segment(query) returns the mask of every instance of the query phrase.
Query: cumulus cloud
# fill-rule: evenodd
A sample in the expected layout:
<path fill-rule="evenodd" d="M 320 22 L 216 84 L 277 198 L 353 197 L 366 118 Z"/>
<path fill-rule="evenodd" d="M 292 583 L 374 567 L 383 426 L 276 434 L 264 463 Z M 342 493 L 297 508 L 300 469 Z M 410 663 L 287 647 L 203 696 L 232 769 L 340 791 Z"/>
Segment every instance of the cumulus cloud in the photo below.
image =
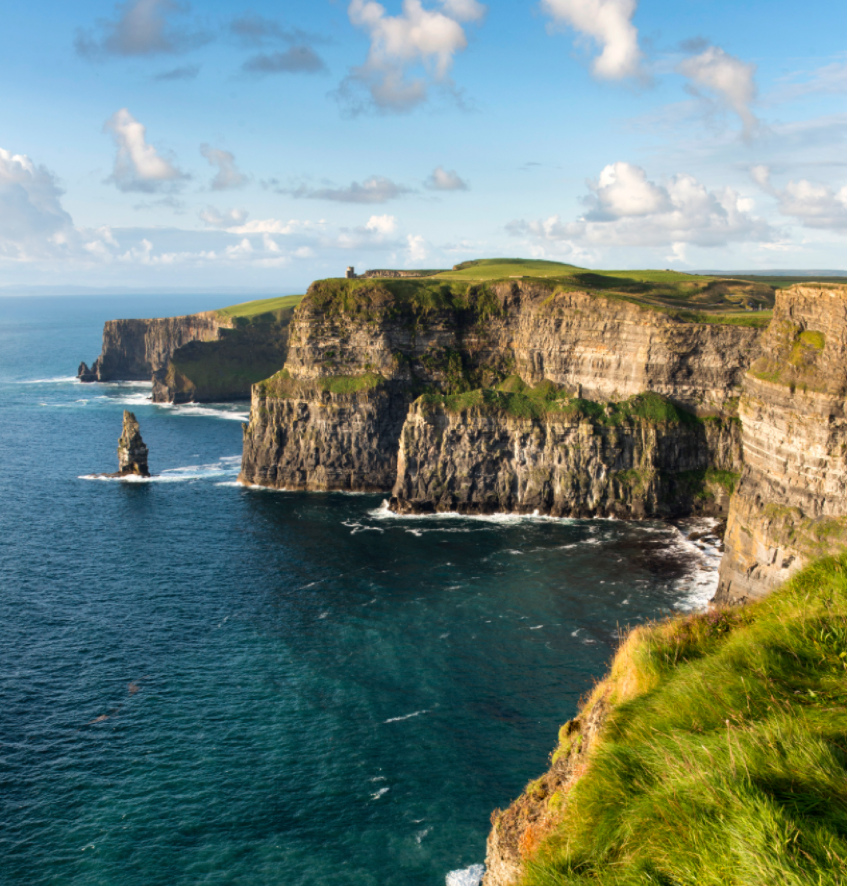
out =
<path fill-rule="evenodd" d="M 384 215 L 372 215 L 365 226 L 366 230 L 379 235 L 390 235 L 396 232 L 397 226 L 397 220 L 395 216 L 386 214 Z"/>
<path fill-rule="evenodd" d="M 605 79 L 619 79 L 630 77 L 642 76 L 642 54 L 638 41 L 638 29 L 631 23 L 637 7 L 637 0 L 542 0 L 541 7 L 556 23 L 569 26 L 597 43 L 601 48 L 601 52 L 593 61 L 592 68 L 595 75 Z"/>
<path fill-rule="evenodd" d="M 442 166 L 438 166 L 427 179 L 424 183 L 425 187 L 432 190 L 450 191 L 463 190 L 467 190 L 468 186 L 467 182 L 460 178 L 456 172 L 445 170 Z"/>
<path fill-rule="evenodd" d="M 247 210 L 241 209 L 231 209 L 221 212 L 213 207 L 209 207 L 198 212 L 198 217 L 209 227 L 219 229 L 225 229 L 236 226 L 243 225 L 249 214 Z"/>
<path fill-rule="evenodd" d="M 756 166 L 751 170 L 754 180 L 768 193 L 777 199 L 780 213 L 798 220 L 804 227 L 837 231 L 847 231 L 847 185 L 836 190 L 827 185 L 816 183 L 803 179 L 788 182 L 783 190 L 772 185 L 770 169 L 766 166 Z"/>
<path fill-rule="evenodd" d="M 402 11 L 399 16 L 388 16 L 384 7 L 373 0 L 352 0 L 348 8 L 348 15 L 353 25 L 367 32 L 370 39 L 370 48 L 365 64 L 353 69 L 339 88 L 338 97 L 354 110 L 364 110 L 366 105 L 356 101 L 356 90 L 364 90 L 372 107 L 385 112 L 401 112 L 408 111 L 425 101 L 432 83 L 450 85 L 449 74 L 456 54 L 467 47 L 467 38 L 462 23 L 482 21 L 486 8 L 475 0 L 440 0 L 440 8 L 426 9 L 420 0 L 403 0 Z M 408 69 L 417 65 L 417 73 L 409 76 Z"/>
<path fill-rule="evenodd" d="M 115 19 L 99 20 L 94 29 L 78 32 L 75 42 L 75 48 L 80 55 L 94 59 L 110 56 L 146 56 L 178 53 L 192 49 L 209 41 L 212 37 L 200 29 L 185 27 L 181 28 L 173 24 L 172 17 L 185 14 L 189 8 L 186 4 L 168 0 L 127 0 L 116 5 Z"/>
<path fill-rule="evenodd" d="M 756 97 L 755 73 L 756 66 L 742 61 L 716 46 L 710 46 L 701 53 L 686 59 L 678 65 L 677 71 L 690 80 L 692 93 L 702 96 L 703 90 L 722 107 L 729 109 L 738 115 L 742 122 L 745 136 L 751 136 L 758 126 L 758 121 L 750 107 Z"/>
<path fill-rule="evenodd" d="M 112 133 L 117 148 L 117 152 L 113 172 L 107 181 L 112 182 L 122 191 L 127 192 L 135 191 L 150 193 L 166 188 L 174 188 L 187 177 L 170 162 L 161 156 L 155 148 L 146 142 L 146 127 L 135 119 L 125 107 L 114 114 L 106 123 L 104 129 Z"/>
<path fill-rule="evenodd" d="M 410 189 L 402 185 L 398 184 L 383 176 L 372 176 L 361 183 L 353 182 L 349 187 L 335 188 L 310 188 L 304 185 L 291 189 L 277 189 L 283 193 L 287 193 L 296 198 L 320 199 L 345 203 L 354 203 L 375 204 L 384 203 L 410 193 Z"/>
<path fill-rule="evenodd" d="M 14 154 L 0 147 L 0 257 L 26 260 L 55 251 L 65 245 L 74 232 L 71 218 L 61 205 L 62 192 L 51 172 L 43 166 L 36 166 L 27 155 Z"/>
<path fill-rule="evenodd" d="M 644 169 L 627 163 L 615 163 L 604 168 L 598 180 L 589 184 L 590 193 L 585 200 L 589 210 L 575 222 L 563 222 L 558 214 L 536 221 L 514 221 L 506 229 L 515 236 L 523 236 L 536 243 L 553 242 L 569 243 L 576 247 L 623 246 L 680 246 L 688 244 L 706 247 L 722 246 L 732 242 L 760 242 L 772 240 L 775 234 L 766 222 L 752 214 L 753 201 L 728 188 L 711 191 L 689 174 L 677 174 L 664 184 L 649 181 Z"/>
<path fill-rule="evenodd" d="M 284 51 L 257 54 L 243 63 L 242 70 L 246 73 L 258 75 L 281 73 L 321 73 L 327 70 L 325 63 L 311 47 L 303 45 L 291 47 Z"/>
<path fill-rule="evenodd" d="M 408 235 L 406 252 L 407 254 L 407 264 L 421 262 L 427 259 L 430 253 L 430 245 L 422 235 Z"/>
<path fill-rule="evenodd" d="M 218 171 L 209 183 L 212 190 L 224 190 L 243 187 L 249 179 L 236 168 L 234 155 L 230 152 L 214 148 L 207 144 L 203 144 L 200 148 L 202 154 L 212 166 L 217 167 Z"/>

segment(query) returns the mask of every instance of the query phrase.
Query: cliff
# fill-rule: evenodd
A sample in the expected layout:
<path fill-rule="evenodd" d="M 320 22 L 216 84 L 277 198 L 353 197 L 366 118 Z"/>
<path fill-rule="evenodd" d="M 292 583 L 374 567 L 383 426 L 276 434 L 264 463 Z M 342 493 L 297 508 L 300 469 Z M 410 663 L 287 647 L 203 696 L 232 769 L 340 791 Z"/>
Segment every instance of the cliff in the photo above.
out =
<path fill-rule="evenodd" d="M 211 341 L 217 339 L 219 329 L 231 321 L 221 319 L 215 310 L 193 315 L 155 319 L 131 319 L 107 321 L 104 326 L 102 351 L 90 369 L 84 362 L 80 365 L 78 376 L 82 382 L 105 381 L 150 380 L 153 374 L 165 367 L 177 349 L 191 341 Z"/>
<path fill-rule="evenodd" d="M 397 476 L 390 507 L 405 514 L 448 510 L 463 513 L 517 512 L 573 517 L 602 516 L 637 518 L 702 513 L 725 513 L 732 488 L 741 470 L 740 425 L 732 419 L 701 420 L 654 394 L 604 405 L 560 395 L 548 388 L 544 399 L 519 392 L 474 392 L 463 397 L 422 397 L 411 406 L 400 438 Z"/>
<path fill-rule="evenodd" d="M 763 596 L 816 556 L 841 548 L 847 539 L 847 419 L 844 402 L 847 395 L 847 286 L 823 285 L 799 285 L 778 293 L 773 319 L 763 339 L 764 354 L 752 365 L 745 378 L 739 412 L 742 423 L 745 469 L 731 506 L 716 603 L 740 603 Z"/>
<path fill-rule="evenodd" d="M 452 506 L 469 510 L 538 508 L 553 513 L 673 513 L 672 499 L 686 478 L 662 479 L 677 457 L 675 473 L 739 469 L 737 430 L 728 421 L 672 428 L 594 421 L 590 454 L 574 455 L 589 425 L 562 403 L 550 416 L 506 422 L 490 411 L 456 412 L 419 398 L 472 394 L 488 404 L 508 379 L 536 387 L 545 384 L 595 411 L 649 390 L 694 414 L 724 419 L 733 416 L 745 368 L 759 355 L 759 330 L 748 326 L 690 322 L 609 293 L 578 290 L 573 284 L 532 278 L 479 284 L 437 280 L 330 280 L 313 283 L 292 321 L 285 374 L 253 388 L 251 419 L 245 430 L 242 482 L 295 489 L 353 489 L 394 492 L 396 507 L 419 510 Z M 433 478 L 450 473 L 446 486 Z M 558 455 L 560 445 L 570 449 L 570 455 Z"/>
<path fill-rule="evenodd" d="M 299 295 L 246 303 L 217 311 L 171 318 L 109 321 L 104 326 L 103 351 L 90 369 L 83 362 L 79 370 L 80 381 L 153 380 L 153 402 L 214 402 L 249 398 L 252 385 L 278 371 L 285 362 L 288 344 L 288 327 Z"/>

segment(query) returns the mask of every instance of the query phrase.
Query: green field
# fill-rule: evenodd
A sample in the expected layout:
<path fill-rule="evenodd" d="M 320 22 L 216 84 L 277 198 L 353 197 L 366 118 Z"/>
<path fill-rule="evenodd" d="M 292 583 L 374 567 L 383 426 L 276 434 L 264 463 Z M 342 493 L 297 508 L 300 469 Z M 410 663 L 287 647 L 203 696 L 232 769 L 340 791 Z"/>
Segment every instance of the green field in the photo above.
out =
<path fill-rule="evenodd" d="M 251 301 L 219 309 L 217 313 L 224 316 L 250 318 L 265 314 L 272 313 L 289 308 L 295 308 L 302 300 L 304 295 L 285 296 Z"/>
<path fill-rule="evenodd" d="M 607 718 L 579 769 L 583 773 L 567 793 L 540 797 L 547 810 L 546 834 L 528 860 L 521 886 L 635 886 L 642 883 L 669 886 L 762 886 L 766 884 L 841 886 L 847 882 L 847 558 L 847 554 L 813 564 L 764 601 L 744 608 L 676 618 L 656 625 L 636 628 L 619 648 L 608 677 L 596 687 L 579 717 L 583 724 L 595 705 L 607 705 Z M 554 761 L 579 751 L 580 730 L 564 727 Z M 537 797 L 541 780 L 529 784 L 526 797 Z"/>

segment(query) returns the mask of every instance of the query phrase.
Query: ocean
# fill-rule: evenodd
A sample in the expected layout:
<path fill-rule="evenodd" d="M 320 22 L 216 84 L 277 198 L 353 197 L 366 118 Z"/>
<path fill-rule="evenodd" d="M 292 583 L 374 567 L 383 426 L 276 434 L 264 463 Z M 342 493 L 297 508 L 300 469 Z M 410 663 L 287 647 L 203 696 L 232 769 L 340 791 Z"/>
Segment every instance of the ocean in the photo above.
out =
<path fill-rule="evenodd" d="M 438 886 L 477 882 L 492 810 L 506 805 L 546 768 L 558 731 L 606 668 L 620 629 L 682 609 L 703 608 L 716 586 L 717 554 L 707 542 L 691 540 L 692 526 L 535 518 L 394 517 L 378 495 L 291 493 L 242 488 L 236 484 L 247 403 L 175 407 L 152 405 L 148 383 L 80 385 L 74 378 L 78 363 L 97 357 L 105 319 L 185 314 L 218 306 L 213 297 L 0 297 L 0 883 L 75 886 L 165 886 L 233 884 L 283 886 Z M 134 410 L 150 453 L 151 482 L 105 481 L 91 476 L 117 469 L 116 447 L 124 409 Z"/>

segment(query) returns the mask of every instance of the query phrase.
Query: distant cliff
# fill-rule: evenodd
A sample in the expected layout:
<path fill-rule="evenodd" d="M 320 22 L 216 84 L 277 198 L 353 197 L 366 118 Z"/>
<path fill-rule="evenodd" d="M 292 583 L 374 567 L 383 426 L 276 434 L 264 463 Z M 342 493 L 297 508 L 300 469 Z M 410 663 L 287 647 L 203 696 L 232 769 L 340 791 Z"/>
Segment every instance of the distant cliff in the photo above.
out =
<path fill-rule="evenodd" d="M 109 321 L 104 325 L 103 351 L 90 369 L 84 362 L 79 368 L 79 379 L 85 382 L 135 380 L 153 380 L 153 402 L 214 402 L 249 398 L 252 385 L 278 371 L 285 363 L 288 345 L 288 328 L 298 297 L 266 300 L 222 311 L 213 311 L 173 318 Z M 247 313 L 236 313 L 239 308 Z"/>
<path fill-rule="evenodd" d="M 191 341 L 211 341 L 217 339 L 220 327 L 228 325 L 230 321 L 222 320 L 214 310 L 198 314 L 158 319 L 132 319 L 107 321 L 104 326 L 102 352 L 90 368 L 83 362 L 79 369 L 79 379 L 86 382 L 101 381 L 150 380 L 153 374 L 165 367 L 177 349 Z"/>
<path fill-rule="evenodd" d="M 251 419 L 244 436 L 242 482 L 293 489 L 353 489 L 393 492 L 392 506 L 399 510 L 526 511 L 584 515 L 613 513 L 640 516 L 725 508 L 734 477 L 741 467 L 738 425 L 732 421 L 745 369 L 759 354 L 759 329 L 693 323 L 616 298 L 526 279 L 485 285 L 453 285 L 423 281 L 319 281 L 311 287 L 292 322 L 286 370 L 253 388 Z M 653 411 L 614 405 L 647 391 L 654 393 Z M 537 404 L 540 412 L 521 414 L 523 400 Z"/>

